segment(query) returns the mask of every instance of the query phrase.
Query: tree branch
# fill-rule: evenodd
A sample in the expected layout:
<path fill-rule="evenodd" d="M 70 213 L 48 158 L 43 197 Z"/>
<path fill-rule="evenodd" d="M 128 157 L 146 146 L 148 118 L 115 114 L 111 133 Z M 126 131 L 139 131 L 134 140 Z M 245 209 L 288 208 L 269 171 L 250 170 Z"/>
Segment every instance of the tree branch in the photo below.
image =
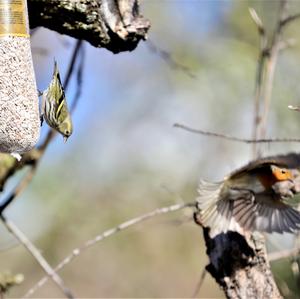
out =
<path fill-rule="evenodd" d="M 231 141 L 247 143 L 247 144 L 260 143 L 289 143 L 296 142 L 296 143 L 300 142 L 300 138 L 281 138 L 261 139 L 251 139 L 239 138 L 234 136 L 228 135 L 197 129 L 192 128 L 182 124 L 176 123 L 173 125 L 175 128 L 179 128 L 189 132 L 201 135 L 212 137 L 220 138 Z"/>
<path fill-rule="evenodd" d="M 256 84 L 255 85 L 254 110 L 253 139 L 261 138 L 262 140 L 266 135 L 266 129 L 272 94 L 274 77 L 275 75 L 275 70 L 279 52 L 290 46 L 290 43 L 282 41 L 282 34 L 285 26 L 299 17 L 299 13 L 291 16 L 287 16 L 287 0 L 281 0 L 279 4 L 278 19 L 276 27 L 269 41 L 267 37 L 264 26 L 254 9 L 250 9 L 250 13 L 252 18 L 256 24 L 260 37 L 260 51 L 257 66 Z M 255 158 L 261 154 L 255 142 L 253 145 L 253 157 Z"/>
<path fill-rule="evenodd" d="M 171 53 L 157 46 L 154 42 L 149 39 L 146 43 L 146 45 L 151 52 L 159 56 L 170 68 L 178 70 L 182 72 L 192 79 L 196 79 L 197 77 L 195 73 L 189 67 L 178 62 L 173 58 Z"/>
<path fill-rule="evenodd" d="M 168 213 L 180 210 L 187 207 L 195 207 L 195 202 L 191 203 L 185 203 L 177 204 L 170 206 L 166 207 L 158 208 L 150 212 L 131 219 L 122 223 L 115 227 L 107 230 L 101 234 L 91 239 L 86 242 L 82 246 L 75 249 L 62 261 L 55 267 L 54 271 L 56 272 L 62 269 L 85 251 L 99 242 L 116 234 L 137 224 L 154 217 L 159 215 Z M 32 287 L 22 298 L 27 298 L 37 291 L 37 289 L 43 286 L 47 281 L 49 277 L 45 276 Z"/>
<path fill-rule="evenodd" d="M 123 51 L 129 51 L 134 50 L 141 39 L 146 39 L 148 31 L 151 23 L 140 14 L 138 0 L 78 0 L 74 1 L 70 0 L 29 0 L 28 4 L 30 27 L 33 28 L 40 26 L 71 36 L 77 39 L 85 40 L 95 47 L 103 47 L 115 53 Z"/>
<path fill-rule="evenodd" d="M 4 224 L 6 227 L 15 237 L 29 252 L 39 264 L 46 273 L 61 290 L 67 298 L 72 299 L 74 298 L 74 296 L 71 291 L 71 290 L 66 287 L 63 281 L 60 276 L 56 273 L 44 258 L 36 247 L 29 240 L 23 232 L 11 221 L 7 219 L 2 215 L 1 214 L 1 219 Z"/>
<path fill-rule="evenodd" d="M 261 121 L 260 112 L 260 100 L 262 96 L 263 90 L 264 71 L 265 59 L 268 53 L 266 49 L 267 47 L 267 38 L 264 25 L 256 12 L 253 8 L 249 8 L 250 15 L 254 21 L 257 27 L 260 39 L 260 50 L 257 65 L 255 85 L 254 100 L 254 118 L 252 138 L 256 140 L 258 136 L 258 128 Z M 255 158 L 257 155 L 257 144 L 253 142 L 253 157 Z"/>

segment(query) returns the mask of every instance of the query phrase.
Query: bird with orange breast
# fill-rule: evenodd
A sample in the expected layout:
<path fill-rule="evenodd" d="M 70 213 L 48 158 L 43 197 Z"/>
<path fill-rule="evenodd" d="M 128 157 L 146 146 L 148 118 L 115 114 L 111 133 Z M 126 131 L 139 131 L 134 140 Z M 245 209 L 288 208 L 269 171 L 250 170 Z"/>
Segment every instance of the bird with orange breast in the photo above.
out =
<path fill-rule="evenodd" d="M 213 237 L 221 233 L 225 233 L 228 231 L 235 231 L 243 234 L 248 231 L 276 232 L 280 233 L 287 232 L 294 232 L 300 229 L 300 212 L 287 203 L 299 190 L 299 170 L 290 168 L 289 162 L 295 160 L 292 153 L 290 155 L 274 157 L 256 160 L 226 176 L 223 181 L 216 183 L 212 183 L 201 180 L 198 189 L 199 195 L 197 199 L 197 207 L 198 211 L 195 215 L 196 221 L 205 227 L 210 228 L 210 236 Z M 299 167 L 299 155 L 296 155 L 298 165 Z M 298 179 L 298 185 L 294 182 Z"/>

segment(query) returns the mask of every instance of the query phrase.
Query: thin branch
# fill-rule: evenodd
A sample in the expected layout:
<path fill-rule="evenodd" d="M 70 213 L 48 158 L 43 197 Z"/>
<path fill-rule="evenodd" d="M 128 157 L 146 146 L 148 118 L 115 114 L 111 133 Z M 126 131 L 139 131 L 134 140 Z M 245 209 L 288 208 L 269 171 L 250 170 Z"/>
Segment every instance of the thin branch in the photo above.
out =
<path fill-rule="evenodd" d="M 150 212 L 131 219 L 122 223 L 115 227 L 107 230 L 101 234 L 91 239 L 86 242 L 82 246 L 75 249 L 62 261 L 54 268 L 55 273 L 60 270 L 71 262 L 85 251 L 99 242 L 105 239 L 114 235 L 115 234 L 144 221 L 159 215 L 168 213 L 180 210 L 187 207 L 195 207 L 195 202 L 191 203 L 182 203 L 156 209 Z M 22 298 L 27 298 L 37 291 L 41 287 L 47 282 L 48 278 L 45 276 L 32 287 Z"/>
<path fill-rule="evenodd" d="M 265 29 L 263 24 L 257 13 L 254 8 L 250 7 L 249 10 L 250 15 L 253 20 L 255 23 L 257 27 L 258 31 L 260 35 L 265 35 Z"/>
<path fill-rule="evenodd" d="M 264 75 L 264 71 L 265 59 L 268 54 L 267 50 L 267 38 L 264 25 L 256 12 L 253 8 L 249 8 L 249 12 L 257 27 L 259 33 L 260 39 L 260 50 L 257 64 L 256 75 L 255 85 L 254 98 L 254 118 L 252 138 L 256 140 L 258 136 L 258 131 L 259 125 L 261 121 L 260 114 L 260 100 L 262 96 L 263 88 L 262 90 Z M 258 153 L 257 151 L 257 147 L 256 143 L 253 143 L 253 158 L 256 158 Z"/>
<path fill-rule="evenodd" d="M 298 14 L 291 15 L 287 17 L 281 21 L 281 26 L 283 27 L 295 20 L 300 18 L 300 13 L 296 13 Z"/>
<path fill-rule="evenodd" d="M 172 68 L 177 70 L 181 71 L 189 77 L 195 80 L 196 76 L 188 66 L 187 68 L 187 66 L 177 62 L 168 51 L 162 49 L 157 46 L 156 46 L 154 42 L 150 40 L 147 40 L 146 45 L 151 52 L 156 54 Z"/>
<path fill-rule="evenodd" d="M 201 273 L 199 280 L 197 284 L 194 292 L 191 298 L 196 298 L 199 293 L 205 279 L 207 272 L 206 268 L 204 268 Z"/>
<path fill-rule="evenodd" d="M 294 44 L 286 41 L 282 41 L 282 36 L 283 28 L 289 23 L 298 18 L 300 14 L 296 14 L 291 16 L 286 17 L 287 11 L 287 0 L 280 0 L 279 15 L 277 25 L 273 33 L 272 39 L 268 40 L 263 23 L 253 8 L 249 9 L 250 14 L 256 25 L 260 36 L 260 52 L 257 67 L 254 102 L 254 114 L 253 133 L 252 135 L 253 139 L 261 138 L 265 138 L 268 117 L 270 108 L 275 70 L 278 58 L 279 52 Z M 255 159 L 260 154 L 256 142 L 253 145 L 253 155 Z M 263 105 L 261 113 L 261 105 Z"/>
<path fill-rule="evenodd" d="M 268 258 L 270 262 L 272 262 L 281 259 L 285 258 L 294 257 L 298 256 L 300 253 L 300 248 L 295 248 L 291 249 L 284 250 L 277 252 L 269 253 Z"/>
<path fill-rule="evenodd" d="M 249 144 L 258 143 L 289 143 L 296 142 L 296 143 L 300 142 L 300 138 L 281 138 L 261 139 L 250 139 L 240 138 L 229 135 L 228 135 L 212 132 L 192 128 L 182 124 L 176 123 L 173 125 L 175 128 L 179 128 L 189 132 L 202 135 L 211 137 L 215 137 L 224 139 L 237 142 L 241 142 Z"/>
<path fill-rule="evenodd" d="M 80 53 L 79 51 L 80 57 L 79 55 L 80 60 L 78 65 L 76 77 L 77 84 L 76 85 L 76 92 L 70 108 L 70 110 L 73 114 L 73 112 L 76 108 L 80 98 L 82 90 L 83 74 L 84 65 L 85 61 L 85 48 L 83 44 L 80 48 Z"/>
<path fill-rule="evenodd" d="M 6 227 L 15 237 L 28 251 L 34 258 L 39 264 L 46 273 L 61 290 L 67 298 L 72 299 L 74 298 L 74 296 L 71 291 L 71 290 L 66 287 L 62 279 L 52 268 L 41 254 L 39 250 L 33 245 L 22 231 L 11 221 L 6 218 L 2 215 L 1 214 L 1 219 Z"/>
<path fill-rule="evenodd" d="M 23 192 L 31 181 L 36 171 L 36 165 L 35 163 L 16 187 L 11 193 L 3 202 L 0 207 L 0 215 L 2 215 L 2 214 L 5 209 L 17 196 Z"/>
<path fill-rule="evenodd" d="M 291 110 L 300 112 L 300 108 L 296 106 L 290 105 L 288 105 L 288 108 Z"/>
<path fill-rule="evenodd" d="M 263 83 L 263 91 L 259 101 L 263 101 L 263 109 L 262 114 L 259 118 L 260 123 L 256 126 L 259 130 L 257 137 L 261 138 L 265 138 L 266 134 L 267 122 L 270 109 L 270 106 L 273 88 L 273 83 L 275 74 L 275 70 L 277 63 L 279 52 L 283 49 L 282 38 L 282 33 L 284 26 L 288 23 L 283 20 L 287 20 L 286 16 L 287 12 L 287 0 L 281 0 L 280 2 L 278 22 L 273 35 L 270 45 L 268 49 L 268 55 L 264 57 L 266 58 L 265 71 L 265 77 Z M 258 154 L 258 152 L 255 153 Z"/>
<path fill-rule="evenodd" d="M 78 39 L 75 45 L 71 59 L 69 65 L 68 69 L 67 74 L 64 81 L 64 85 L 63 85 L 65 90 L 67 89 L 70 82 L 70 79 L 73 73 L 74 68 L 76 61 L 77 58 L 83 43 L 83 41 Z"/>

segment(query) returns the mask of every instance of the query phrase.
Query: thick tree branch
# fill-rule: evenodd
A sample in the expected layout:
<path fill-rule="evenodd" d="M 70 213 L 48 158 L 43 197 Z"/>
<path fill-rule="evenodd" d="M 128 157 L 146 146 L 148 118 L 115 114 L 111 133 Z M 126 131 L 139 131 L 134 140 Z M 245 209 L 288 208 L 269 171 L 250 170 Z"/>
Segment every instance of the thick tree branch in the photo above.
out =
<path fill-rule="evenodd" d="M 69 0 L 29 0 L 28 5 L 30 24 L 31 28 L 42 26 L 58 32 L 64 34 L 87 41 L 95 47 L 103 47 L 115 53 L 123 51 L 130 51 L 136 48 L 138 42 L 142 39 L 146 39 L 146 35 L 150 27 L 150 22 L 140 14 L 138 0 L 79 0 L 75 1 Z"/>

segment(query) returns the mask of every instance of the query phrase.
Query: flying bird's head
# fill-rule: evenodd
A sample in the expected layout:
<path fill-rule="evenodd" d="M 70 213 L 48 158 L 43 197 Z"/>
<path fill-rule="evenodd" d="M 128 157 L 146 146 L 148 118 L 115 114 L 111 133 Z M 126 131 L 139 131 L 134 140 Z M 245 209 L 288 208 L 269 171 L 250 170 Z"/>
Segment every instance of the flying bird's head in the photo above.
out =
<path fill-rule="evenodd" d="M 292 171 L 286 168 L 281 167 L 274 164 L 270 164 L 272 165 L 268 165 L 268 167 L 265 167 L 259 170 L 258 174 L 257 172 L 258 178 L 266 190 L 269 190 L 275 183 L 283 181 L 291 181 L 293 180 L 293 176 Z"/>
<path fill-rule="evenodd" d="M 271 165 L 270 168 L 271 168 L 272 176 L 278 181 L 292 180 L 293 179 L 293 175 L 291 171 L 290 170 L 285 168 L 281 168 L 277 166 L 273 165 Z"/>

